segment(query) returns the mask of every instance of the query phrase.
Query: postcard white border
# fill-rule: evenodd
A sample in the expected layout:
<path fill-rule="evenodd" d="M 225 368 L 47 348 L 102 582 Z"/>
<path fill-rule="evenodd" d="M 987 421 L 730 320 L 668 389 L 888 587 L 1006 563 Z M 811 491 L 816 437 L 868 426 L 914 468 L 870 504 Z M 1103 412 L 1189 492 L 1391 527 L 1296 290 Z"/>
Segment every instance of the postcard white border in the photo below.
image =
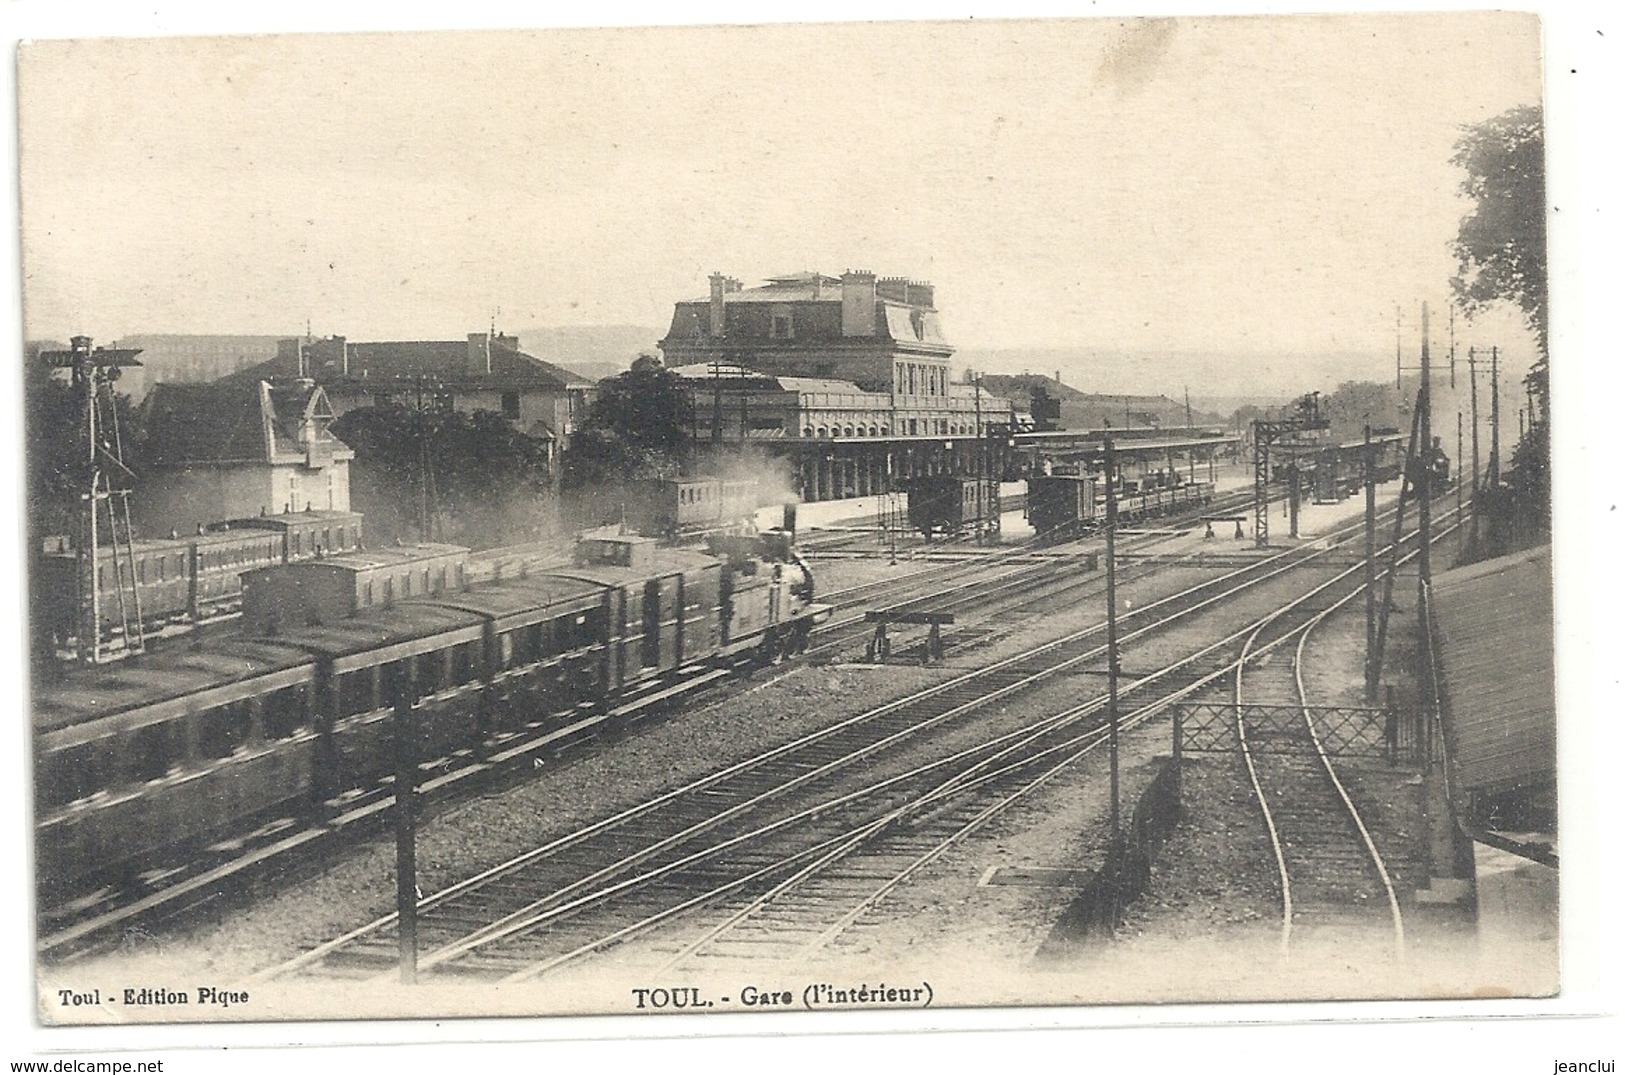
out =
<path fill-rule="evenodd" d="M 1560 786 L 1563 803 L 1563 993 L 1553 1000 L 970 1010 L 889 1016 L 747 1016 L 171 1026 L 43 1029 L 34 1020 L 31 911 L 22 881 L 29 848 L 26 701 L 22 694 L 22 593 L 18 572 L 6 572 L 0 590 L 7 675 L 15 730 L 3 762 L 11 809 L 2 829 L 15 883 L 7 886 L 0 1061 L 63 1057 L 168 1058 L 165 1071 L 331 1069 L 340 1065 L 489 1063 L 551 1071 L 582 1062 L 800 1070 L 812 1065 L 970 1066 L 1067 1063 L 1080 1068 L 1221 1068 L 1419 1071 L 1431 1067 L 1547 1073 L 1555 1060 L 1615 1059 L 1619 1051 L 1617 818 L 1619 690 L 1618 550 L 1625 548 L 1619 458 L 1613 446 L 1625 348 L 1602 322 L 1620 304 L 1617 147 L 1620 51 L 1625 22 L 1611 7 L 1547 2 L 1517 5 L 1542 15 L 1546 54 L 1551 240 L 1558 575 L 1560 706 L 1565 710 Z M 993 4 L 828 0 L 799 13 L 763 4 L 711 0 L 674 9 L 646 3 L 602 3 L 542 12 L 520 4 L 467 1 L 408 18 L 371 5 L 300 2 L 246 9 L 201 3 L 10 2 L 3 6 L 6 38 L 191 35 L 224 33 L 917 19 L 1140 15 L 1143 6 L 1113 1 L 1074 5 L 1038 0 Z M 1155 14 L 1286 14 L 1304 10 L 1280 3 L 1183 3 L 1155 4 Z M 6 64 L 5 190 L 12 221 L 17 213 L 14 63 Z M 15 355 L 20 341 L 20 272 L 15 241 L 3 259 L 8 300 L 0 310 Z M 1477 10 L 1483 5 L 1344 2 L 1337 11 Z M 0 473 L 2 502 L 21 506 L 16 450 Z M 20 509 L 14 526 L 0 529 L 0 556 L 20 564 Z M 1 404 L 20 449 L 20 407 L 13 392 Z M 442 1043 L 401 1060 L 381 1043 Z M 600 1054 L 608 1041 L 617 1042 L 615 1062 Z"/>

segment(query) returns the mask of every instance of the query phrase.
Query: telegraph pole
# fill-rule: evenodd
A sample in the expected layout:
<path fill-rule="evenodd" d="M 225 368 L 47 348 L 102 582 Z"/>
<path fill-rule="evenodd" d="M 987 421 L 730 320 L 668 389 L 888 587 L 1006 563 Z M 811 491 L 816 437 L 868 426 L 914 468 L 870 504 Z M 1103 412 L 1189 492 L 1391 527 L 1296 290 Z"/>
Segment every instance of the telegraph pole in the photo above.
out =
<path fill-rule="evenodd" d="M 416 983 L 417 961 L 417 885 L 416 881 L 414 800 L 416 795 L 417 747 L 415 661 L 409 657 L 402 665 L 400 674 L 394 685 L 395 816 L 397 893 L 397 923 L 400 981 L 409 985 Z"/>
<path fill-rule="evenodd" d="M 1499 415 L 1498 346 L 1491 346 L 1491 441 L 1487 482 L 1492 491 L 1499 486 Z"/>
<path fill-rule="evenodd" d="M 1365 697 L 1368 704 L 1375 702 L 1377 691 L 1376 632 L 1376 496 L 1374 451 L 1370 424 L 1365 424 L 1364 431 L 1363 470 L 1365 501 L 1365 602 L 1366 624 Z"/>
<path fill-rule="evenodd" d="M 1195 433 L 1189 395 L 1188 385 L 1185 385 L 1184 390 L 1185 413 L 1187 424 L 1187 439 L 1195 440 Z M 1187 453 L 1189 482 L 1194 485 L 1195 447 L 1187 447 Z"/>
<path fill-rule="evenodd" d="M 1470 545 L 1475 551 L 1478 545 L 1479 523 L 1480 457 L 1479 424 L 1476 370 L 1477 366 L 1476 348 L 1470 347 L 1468 359 L 1471 400 L 1472 438 L 1472 502 L 1473 514 L 1471 524 Z"/>
<path fill-rule="evenodd" d="M 1119 714 L 1118 681 L 1119 672 L 1116 611 L 1115 536 L 1117 525 L 1117 501 L 1114 482 L 1115 460 L 1113 441 L 1108 435 L 1104 441 L 1106 476 L 1106 571 L 1109 750 L 1110 773 L 1110 816 L 1114 846 L 1121 838 L 1119 756 Z"/>
<path fill-rule="evenodd" d="M 1456 562 L 1461 562 L 1461 543 L 1467 537 L 1461 525 L 1461 412 L 1458 408 L 1456 412 Z"/>
<path fill-rule="evenodd" d="M 1431 365 L 1429 339 L 1429 307 L 1425 301 L 1422 306 L 1421 372 L 1419 453 L 1422 472 L 1418 479 L 1419 587 L 1424 589 L 1431 581 L 1431 517 L 1433 441 L 1431 430 Z"/>

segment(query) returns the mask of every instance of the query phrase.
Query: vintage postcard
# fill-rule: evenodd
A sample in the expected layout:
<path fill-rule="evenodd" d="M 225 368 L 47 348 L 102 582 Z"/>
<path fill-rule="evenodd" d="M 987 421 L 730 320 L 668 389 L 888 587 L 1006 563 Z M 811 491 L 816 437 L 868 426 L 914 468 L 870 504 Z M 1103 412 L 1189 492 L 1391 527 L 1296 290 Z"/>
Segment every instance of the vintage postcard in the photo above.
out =
<path fill-rule="evenodd" d="M 31 40 L 17 51 L 31 871 L 36 1018 L 46 1026 L 435 1017 L 781 1015 L 1265 1001 L 1484 1001 L 1560 994 L 1558 742 L 1585 713 L 1557 706 L 1552 503 L 1551 346 L 1542 22 L 1528 12 L 890 22 Z"/>

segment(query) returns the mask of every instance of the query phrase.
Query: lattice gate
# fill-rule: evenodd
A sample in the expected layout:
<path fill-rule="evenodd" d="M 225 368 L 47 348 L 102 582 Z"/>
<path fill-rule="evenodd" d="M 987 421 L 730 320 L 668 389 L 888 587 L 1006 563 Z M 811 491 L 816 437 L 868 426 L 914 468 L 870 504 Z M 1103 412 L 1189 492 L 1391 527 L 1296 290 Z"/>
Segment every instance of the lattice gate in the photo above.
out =
<path fill-rule="evenodd" d="M 1315 745 L 1304 724 L 1306 711 L 1327 754 L 1334 757 L 1368 757 L 1411 762 L 1423 759 L 1417 719 L 1403 719 L 1396 708 L 1286 705 L 1254 703 L 1183 703 L 1173 706 L 1175 753 L 1219 753 L 1240 751 L 1238 721 L 1245 721 L 1248 746 L 1257 753 L 1315 753 Z"/>

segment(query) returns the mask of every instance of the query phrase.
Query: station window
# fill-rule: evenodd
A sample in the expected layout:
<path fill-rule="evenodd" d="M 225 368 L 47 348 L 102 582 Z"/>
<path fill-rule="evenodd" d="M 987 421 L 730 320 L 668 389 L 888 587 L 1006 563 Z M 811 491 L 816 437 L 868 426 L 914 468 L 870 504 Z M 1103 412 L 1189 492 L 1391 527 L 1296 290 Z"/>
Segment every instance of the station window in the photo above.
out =
<path fill-rule="evenodd" d="M 519 419 L 521 415 L 520 406 L 520 396 L 518 392 L 504 392 L 501 398 L 502 416 L 510 421 Z"/>

